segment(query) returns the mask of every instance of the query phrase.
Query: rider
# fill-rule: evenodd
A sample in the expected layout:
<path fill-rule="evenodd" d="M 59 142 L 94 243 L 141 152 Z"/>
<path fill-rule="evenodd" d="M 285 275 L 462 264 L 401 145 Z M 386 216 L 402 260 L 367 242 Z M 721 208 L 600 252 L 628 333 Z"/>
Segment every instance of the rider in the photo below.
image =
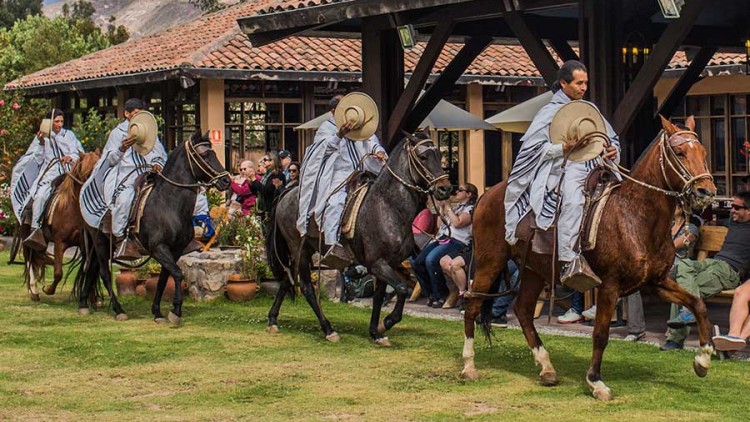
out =
<path fill-rule="evenodd" d="M 564 156 L 572 150 L 575 143 L 553 144 L 550 139 L 550 124 L 557 111 L 566 104 L 575 100 L 582 100 L 587 89 L 588 79 L 586 67 L 578 61 L 570 60 L 564 63 L 558 72 L 557 82 L 552 87 L 554 94 L 550 102 L 537 113 L 522 140 L 523 142 L 509 179 L 505 199 L 506 221 L 506 240 L 512 245 L 517 242 L 516 233 L 517 224 L 532 210 L 536 213 L 536 225 L 545 230 L 549 228 L 553 222 L 558 200 L 556 189 L 562 177 L 562 167 Z M 566 165 L 565 176 L 561 186 L 562 204 L 557 226 L 559 258 L 564 267 L 580 253 L 573 248 L 577 243 L 585 199 L 583 193 L 583 186 L 586 178 L 593 168 L 602 161 L 597 157 L 588 161 L 580 162 L 568 161 Z M 609 123 L 605 119 L 606 130 L 611 143 L 603 153 L 603 158 L 620 162 L 620 142 Z"/>
<path fill-rule="evenodd" d="M 314 217 L 318 227 L 322 229 L 327 250 L 321 262 L 326 265 L 334 265 L 345 262 L 350 263 L 352 259 L 349 253 L 339 242 L 339 225 L 346 197 L 346 187 L 336 190 L 358 166 L 363 157 L 373 153 L 380 161 L 369 159 L 364 162 L 365 170 L 379 173 L 386 158 L 386 152 L 374 134 L 364 141 L 353 141 L 346 136 L 350 131 L 358 130 L 353 122 L 347 122 L 338 128 L 334 117 L 336 109 L 343 96 L 338 94 L 330 100 L 329 105 L 332 117 L 321 124 L 315 135 L 314 143 L 307 149 L 300 173 L 299 208 L 297 227 L 302 237 L 306 234 L 309 220 Z"/>
<path fill-rule="evenodd" d="M 136 140 L 134 136 L 127 136 L 130 119 L 147 106 L 141 99 L 131 98 L 125 102 L 124 120 L 111 131 L 101 156 L 91 176 L 81 190 L 82 213 L 87 224 L 98 229 L 107 210 L 112 209 L 112 233 L 120 245 L 114 258 L 121 259 L 136 259 L 140 257 L 139 248 L 130 235 L 125 239 L 125 233 L 135 193 L 134 186 L 137 177 L 149 170 L 161 171 L 166 162 L 167 154 L 158 137 L 153 149 L 146 156 L 141 156 L 132 146 Z"/>
<path fill-rule="evenodd" d="M 53 109 L 50 134 L 45 134 L 40 130 L 37 134 L 24 157 L 33 157 L 33 159 L 19 160 L 17 167 L 13 173 L 30 179 L 29 169 L 33 174 L 34 168 L 39 173 L 30 190 L 25 191 L 26 197 L 17 202 L 21 203 L 20 209 L 24 208 L 29 199 L 33 195 L 32 210 L 31 233 L 23 242 L 24 246 L 39 250 L 46 250 L 47 242 L 41 230 L 42 221 L 46 204 L 52 192 L 52 181 L 59 176 L 70 170 L 79 157 L 79 150 L 83 152 L 83 147 L 73 132 L 67 129 L 63 129 L 64 115 L 61 110 Z M 22 196 L 24 183 L 15 183 L 14 196 L 17 192 Z M 27 195 L 31 190 L 35 192 L 31 195 Z"/>

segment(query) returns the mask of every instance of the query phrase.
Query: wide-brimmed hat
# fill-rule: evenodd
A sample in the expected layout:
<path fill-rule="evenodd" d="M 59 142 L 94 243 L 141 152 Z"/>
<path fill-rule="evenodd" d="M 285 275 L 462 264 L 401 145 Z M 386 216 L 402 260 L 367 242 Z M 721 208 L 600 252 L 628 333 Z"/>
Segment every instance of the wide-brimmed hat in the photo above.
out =
<path fill-rule="evenodd" d="M 352 92 L 341 99 L 335 110 L 334 114 L 336 126 L 340 128 L 347 122 L 353 122 L 353 129 L 345 135 L 347 138 L 355 141 L 368 140 L 376 131 L 379 124 L 379 115 L 377 106 L 373 99 L 366 94 L 358 92 Z"/>
<path fill-rule="evenodd" d="M 44 135 L 49 136 L 51 131 L 52 125 L 52 119 L 46 118 L 44 119 L 43 119 L 40 125 L 39 131 L 43 133 Z"/>
<path fill-rule="evenodd" d="M 553 144 L 570 143 L 575 143 L 594 132 L 607 133 L 605 122 L 600 112 L 589 102 L 577 100 L 566 104 L 557 111 L 550 125 L 550 139 Z M 589 143 L 573 151 L 569 156 L 569 161 L 581 162 L 590 160 L 601 154 L 604 149 L 605 139 L 600 136 L 596 136 Z"/>
<path fill-rule="evenodd" d="M 140 111 L 130 118 L 128 129 L 128 137 L 134 136 L 136 140 L 132 146 L 140 155 L 145 156 L 149 154 L 154 147 L 156 142 L 158 127 L 155 117 L 149 111 Z"/>

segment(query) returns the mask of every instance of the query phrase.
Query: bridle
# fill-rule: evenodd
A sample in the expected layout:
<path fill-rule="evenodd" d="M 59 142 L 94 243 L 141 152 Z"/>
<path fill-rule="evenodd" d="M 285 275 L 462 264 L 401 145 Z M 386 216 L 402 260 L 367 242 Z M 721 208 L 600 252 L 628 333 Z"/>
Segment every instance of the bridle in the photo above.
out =
<path fill-rule="evenodd" d="M 207 187 L 215 185 L 218 181 L 224 177 L 230 177 L 227 171 L 216 172 L 201 156 L 212 149 L 210 142 L 201 142 L 195 145 L 189 140 L 184 143 L 189 168 L 191 174 L 195 180 L 199 180 L 195 169 L 197 168 L 205 174 L 210 177 L 209 182 L 200 182 L 188 184 L 184 184 L 176 182 L 164 176 L 162 172 L 156 173 L 162 178 L 169 183 L 175 186 L 188 188 Z"/>
<path fill-rule="evenodd" d="M 419 140 L 414 146 L 409 142 L 404 142 L 404 149 L 407 151 L 409 178 L 413 183 L 409 183 L 391 169 L 386 161 L 385 167 L 392 176 L 398 180 L 401 184 L 410 189 L 423 194 L 433 194 L 435 186 L 438 182 L 449 177 L 447 173 L 442 175 L 437 176 L 430 171 L 421 161 L 417 153 L 418 148 L 422 147 L 428 149 L 437 150 L 431 139 Z M 427 189 L 420 187 L 421 181 L 429 187 Z M 416 138 L 406 135 L 409 139 L 416 140 Z"/>

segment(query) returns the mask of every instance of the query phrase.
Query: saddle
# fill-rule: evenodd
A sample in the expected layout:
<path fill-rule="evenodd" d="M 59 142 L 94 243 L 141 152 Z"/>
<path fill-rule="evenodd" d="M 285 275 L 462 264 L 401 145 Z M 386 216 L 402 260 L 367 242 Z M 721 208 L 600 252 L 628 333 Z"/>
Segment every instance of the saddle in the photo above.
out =
<path fill-rule="evenodd" d="M 580 245 L 582 251 L 589 251 L 595 249 L 599 225 L 607 202 L 612 192 L 620 186 L 620 182 L 612 171 L 602 166 L 598 166 L 588 175 L 584 189 L 584 195 L 586 199 L 580 233 Z"/>
<path fill-rule="evenodd" d="M 129 213 L 128 226 L 133 239 L 139 233 L 140 227 L 140 223 L 147 200 L 151 193 L 154 185 L 154 176 L 153 172 L 149 171 L 138 176 L 135 181 L 134 185 L 135 197 Z"/>
<path fill-rule="evenodd" d="M 346 186 L 347 188 L 347 195 L 339 226 L 342 234 L 345 238 L 350 240 L 354 238 L 359 211 L 365 197 L 376 177 L 373 173 L 362 171 L 355 171 L 347 180 Z"/>

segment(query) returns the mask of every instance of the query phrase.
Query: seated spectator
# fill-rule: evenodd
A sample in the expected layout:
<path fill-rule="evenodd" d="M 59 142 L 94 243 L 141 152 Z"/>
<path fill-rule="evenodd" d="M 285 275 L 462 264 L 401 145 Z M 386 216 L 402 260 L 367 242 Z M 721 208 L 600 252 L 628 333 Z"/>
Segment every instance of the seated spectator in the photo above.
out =
<path fill-rule="evenodd" d="M 424 292 L 429 296 L 428 305 L 434 308 L 442 307 L 449 292 L 443 272 L 440 266 L 440 259 L 446 255 L 454 254 L 466 247 L 470 241 L 471 233 L 471 213 L 478 194 L 477 187 L 468 183 L 459 187 L 455 195 L 457 203 L 452 209 L 447 202 L 441 201 L 437 203 L 445 223 L 440 229 L 436 240 L 429 242 L 416 258 L 411 259 L 412 268 L 420 283 Z"/>
<path fill-rule="evenodd" d="M 750 280 L 747 280 L 735 290 L 729 318 L 729 331 L 728 335 L 719 335 L 712 338 L 714 344 L 717 350 L 722 351 L 736 351 L 744 349 L 750 336 Z"/>
<path fill-rule="evenodd" d="M 429 205 L 430 199 L 427 199 L 428 205 L 414 218 L 412 225 L 412 232 L 416 248 L 415 254 L 419 253 L 433 237 L 435 233 L 435 228 L 436 224 L 435 217 Z"/>
<path fill-rule="evenodd" d="M 262 188 L 260 181 L 260 176 L 255 174 L 255 167 L 253 162 L 249 160 L 241 161 L 240 168 L 240 174 L 234 177 L 230 186 L 231 190 L 236 196 L 236 201 L 241 204 L 241 211 L 243 215 L 248 215 L 253 212 L 258 195 Z"/>
<path fill-rule="evenodd" d="M 585 320 L 583 314 L 584 310 L 584 294 L 577 291 L 573 291 L 570 297 L 571 299 L 571 306 L 565 313 L 557 318 L 557 322 L 561 324 L 570 324 L 582 322 Z"/>
<path fill-rule="evenodd" d="M 750 192 L 742 192 L 734 195 L 731 207 L 730 218 L 727 223 L 728 231 L 721 249 L 714 257 L 699 261 L 687 259 L 679 261 L 676 270 L 676 281 L 690 293 L 701 298 L 706 298 L 719 293 L 723 290 L 734 289 L 750 274 Z M 689 331 L 688 325 L 695 325 L 695 317 L 683 306 L 676 317 L 669 320 L 666 324 L 672 329 L 663 350 L 670 350 L 682 348 L 685 338 Z"/>
<path fill-rule="evenodd" d="M 520 287 L 519 270 L 514 261 L 508 261 L 506 271 L 502 274 L 503 282 L 499 284 L 497 294 L 509 289 L 513 292 L 508 295 L 498 297 L 494 300 L 492 308 L 492 324 L 501 327 L 507 327 L 507 312 L 517 295 Z M 509 275 L 511 279 L 509 283 L 505 282 L 504 278 Z"/>

